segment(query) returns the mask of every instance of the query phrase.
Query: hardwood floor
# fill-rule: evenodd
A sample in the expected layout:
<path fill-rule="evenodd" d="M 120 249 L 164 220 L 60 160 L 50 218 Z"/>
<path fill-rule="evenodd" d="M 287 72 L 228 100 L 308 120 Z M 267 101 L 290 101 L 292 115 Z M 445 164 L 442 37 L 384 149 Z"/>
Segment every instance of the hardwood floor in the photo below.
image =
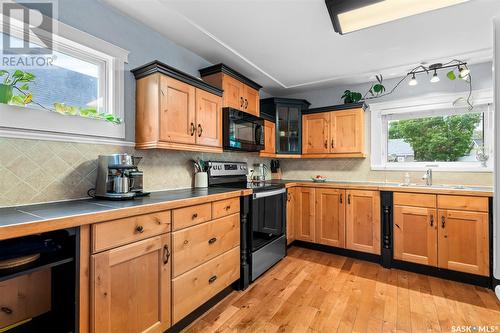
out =
<path fill-rule="evenodd" d="M 393 269 L 385 269 L 377 264 L 292 246 L 285 258 L 246 290 L 231 293 L 215 307 L 201 317 L 183 332 L 189 333 L 196 332 L 379 332 L 451 332 L 453 327 L 466 325 L 491 326 L 500 332 L 500 303 L 491 290 L 441 279 Z"/>

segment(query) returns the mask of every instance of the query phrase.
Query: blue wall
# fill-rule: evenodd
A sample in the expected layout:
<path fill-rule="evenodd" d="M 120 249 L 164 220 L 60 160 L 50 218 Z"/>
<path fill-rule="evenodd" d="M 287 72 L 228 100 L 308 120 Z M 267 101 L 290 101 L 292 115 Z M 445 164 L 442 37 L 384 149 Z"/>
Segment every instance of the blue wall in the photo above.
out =
<path fill-rule="evenodd" d="M 125 67 L 125 112 L 126 134 L 127 140 L 134 141 L 135 117 L 135 79 L 129 70 L 156 59 L 192 75 L 199 77 L 198 69 L 211 65 L 209 62 L 192 52 L 174 43 L 160 34 L 141 23 L 123 14 L 99 0 L 62 0 L 57 2 L 57 19 L 62 22 L 129 51 L 129 62 Z"/>

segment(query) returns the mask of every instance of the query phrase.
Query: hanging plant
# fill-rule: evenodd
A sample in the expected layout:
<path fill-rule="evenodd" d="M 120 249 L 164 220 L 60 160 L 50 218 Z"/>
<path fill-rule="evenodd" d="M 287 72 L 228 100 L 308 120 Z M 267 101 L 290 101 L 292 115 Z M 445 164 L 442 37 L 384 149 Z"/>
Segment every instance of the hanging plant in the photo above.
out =
<path fill-rule="evenodd" d="M 378 83 L 372 84 L 369 90 L 363 95 L 359 92 L 349 91 L 351 90 L 345 90 L 341 98 L 344 100 L 344 104 L 356 103 L 366 99 L 366 97 L 369 93 L 372 98 L 377 97 L 385 92 L 387 90 L 383 84 L 383 78 L 381 74 L 380 75 L 376 75 L 376 79 Z"/>

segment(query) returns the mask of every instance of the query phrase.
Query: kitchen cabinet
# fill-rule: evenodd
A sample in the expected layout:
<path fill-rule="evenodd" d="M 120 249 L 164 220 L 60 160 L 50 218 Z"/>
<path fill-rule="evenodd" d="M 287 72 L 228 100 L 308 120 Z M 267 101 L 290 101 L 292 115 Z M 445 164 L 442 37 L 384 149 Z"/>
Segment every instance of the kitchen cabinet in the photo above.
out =
<path fill-rule="evenodd" d="M 303 129 L 302 136 L 302 154 L 311 157 L 335 158 L 336 157 L 365 157 L 364 150 L 364 110 L 358 107 L 353 109 L 330 111 L 328 107 L 316 109 L 309 109 L 302 117 L 302 125 Z"/>
<path fill-rule="evenodd" d="M 170 233 L 157 236 L 92 255 L 91 259 L 92 283 L 92 332 L 98 333 L 115 332 L 163 332 L 171 326 L 171 302 Z"/>
<path fill-rule="evenodd" d="M 345 247 L 345 190 L 335 189 L 325 189 L 317 188 L 315 191 L 316 204 L 315 213 L 316 217 L 315 238 L 315 243 L 333 246 L 343 248 Z"/>
<path fill-rule="evenodd" d="M 297 188 L 288 188 L 287 191 L 287 198 L 286 221 L 286 229 L 287 245 L 288 245 L 295 240 L 296 208 L 296 204 Z"/>
<path fill-rule="evenodd" d="M 252 114 L 256 116 L 260 116 L 260 100 L 259 91 L 261 86 L 229 67 L 223 64 L 219 64 L 205 68 L 199 70 L 201 76 L 204 81 L 223 90 L 222 106 L 232 108 Z"/>
<path fill-rule="evenodd" d="M 353 190 L 346 190 L 347 199 L 346 214 L 346 248 L 363 252 L 375 254 L 380 254 L 380 234 L 381 230 L 380 221 L 380 193 L 377 191 Z"/>
<path fill-rule="evenodd" d="M 136 80 L 136 149 L 148 149 L 157 148 L 196 151 L 215 152 L 222 152 L 222 90 L 197 79 L 159 62 L 156 61 L 133 70 Z"/>
<path fill-rule="evenodd" d="M 260 156 L 265 157 L 275 157 L 276 153 L 276 135 L 275 133 L 276 129 L 275 127 L 275 123 L 272 122 L 267 120 L 264 120 L 264 149 L 260 151 Z"/>
<path fill-rule="evenodd" d="M 315 189 L 313 188 L 298 187 L 296 190 L 296 198 L 295 205 L 296 203 L 295 220 L 295 239 L 305 241 L 314 242 L 315 238 Z"/>
<path fill-rule="evenodd" d="M 276 145 L 276 153 L 279 155 L 300 155 L 302 151 L 302 112 L 308 108 L 310 104 L 308 101 L 301 99 L 278 98 L 274 97 L 272 98 L 262 99 L 260 102 L 261 116 L 265 119 L 275 122 L 276 126 L 276 130 L 274 138 Z"/>

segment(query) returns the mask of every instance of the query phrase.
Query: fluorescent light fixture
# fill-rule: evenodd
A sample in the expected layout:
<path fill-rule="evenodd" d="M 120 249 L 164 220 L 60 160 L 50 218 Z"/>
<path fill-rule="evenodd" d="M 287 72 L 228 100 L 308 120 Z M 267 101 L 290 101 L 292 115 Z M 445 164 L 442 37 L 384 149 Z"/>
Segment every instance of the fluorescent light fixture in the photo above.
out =
<path fill-rule="evenodd" d="M 355 31 L 378 25 L 411 16 L 455 5 L 469 1 L 470 0 L 325 0 L 335 31 L 341 34 L 349 33 Z"/>
<path fill-rule="evenodd" d="M 436 83 L 440 81 L 440 79 L 438 75 L 437 76 L 437 71 L 435 70 L 433 75 L 431 79 L 430 80 L 431 83 Z"/>
<path fill-rule="evenodd" d="M 462 79 L 466 79 L 469 74 L 470 74 L 470 70 L 468 68 L 464 67 L 459 67 L 459 77 Z"/>
<path fill-rule="evenodd" d="M 414 73 L 411 79 L 408 84 L 411 86 L 416 86 L 418 84 L 418 80 L 417 82 L 416 78 Z"/>

